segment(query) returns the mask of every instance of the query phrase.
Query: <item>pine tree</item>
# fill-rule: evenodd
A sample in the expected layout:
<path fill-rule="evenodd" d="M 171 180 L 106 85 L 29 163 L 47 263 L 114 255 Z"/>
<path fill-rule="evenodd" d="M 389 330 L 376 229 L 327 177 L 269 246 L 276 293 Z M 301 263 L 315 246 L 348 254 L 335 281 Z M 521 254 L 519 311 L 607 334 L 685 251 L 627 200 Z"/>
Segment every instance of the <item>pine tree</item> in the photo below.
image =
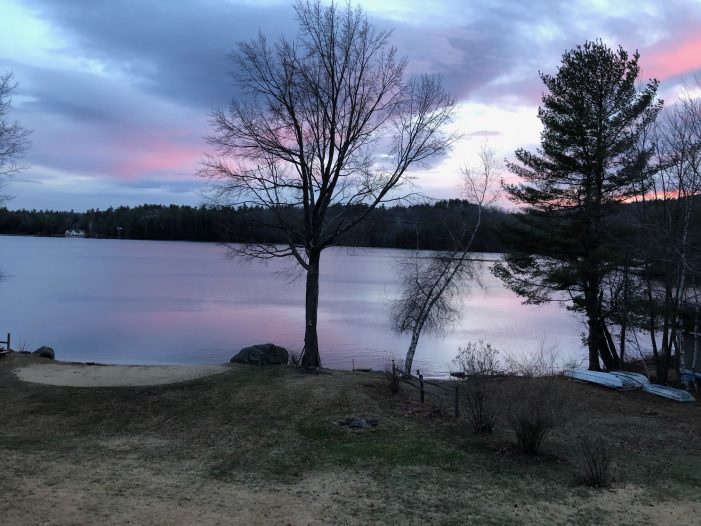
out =
<path fill-rule="evenodd" d="M 538 115 L 543 125 L 540 148 L 534 153 L 521 149 L 515 152 L 517 162 L 508 164 L 510 171 L 521 178 L 520 184 L 504 185 L 510 199 L 524 207 L 519 222 L 508 232 L 514 248 L 493 271 L 507 286 L 534 304 L 550 301 L 565 301 L 571 309 L 585 313 L 588 330 L 589 369 L 600 370 L 599 356 L 607 369 L 617 367 L 619 359 L 602 310 L 602 282 L 608 273 L 622 263 L 617 223 L 613 217 L 619 204 L 631 198 L 637 192 L 642 174 L 649 174 L 648 165 L 651 152 L 640 147 L 641 137 L 661 108 L 662 102 L 656 99 L 658 81 L 650 79 L 640 91 L 636 86 L 640 70 L 637 51 L 631 58 L 621 47 L 615 51 L 596 40 L 566 52 L 556 75 L 540 74 L 549 92 L 544 95 Z"/>

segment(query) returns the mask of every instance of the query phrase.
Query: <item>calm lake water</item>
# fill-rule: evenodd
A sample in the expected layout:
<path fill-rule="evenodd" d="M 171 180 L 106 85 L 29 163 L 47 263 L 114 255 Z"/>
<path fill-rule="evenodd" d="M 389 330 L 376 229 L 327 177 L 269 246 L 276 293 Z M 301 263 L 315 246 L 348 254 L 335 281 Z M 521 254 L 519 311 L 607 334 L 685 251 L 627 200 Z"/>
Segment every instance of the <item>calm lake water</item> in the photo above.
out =
<path fill-rule="evenodd" d="M 226 362 L 243 346 L 270 341 L 298 352 L 303 344 L 304 312 L 304 282 L 285 273 L 291 262 L 251 263 L 226 259 L 226 248 L 215 244 L 201 243 L 19 237 L 0 236 L 0 268 L 8 277 L 0 283 L 0 334 L 11 332 L 15 349 L 24 344 L 29 351 L 43 344 L 55 348 L 58 359 L 126 364 L 213 364 Z M 325 367 L 351 369 L 354 360 L 356 367 L 382 368 L 394 357 L 403 358 L 410 338 L 394 334 L 389 328 L 389 301 L 398 294 L 394 263 L 401 250 L 333 248 L 324 252 L 321 263 L 319 335 L 322 362 Z M 580 338 L 584 328 L 579 319 L 557 305 L 525 306 L 488 271 L 491 262 L 481 262 L 482 287 L 475 287 L 462 300 L 463 318 L 443 337 L 422 335 L 413 366 L 429 376 L 446 376 L 459 347 L 481 339 L 515 355 L 536 350 L 542 343 L 556 347 L 565 358 L 582 358 L 586 355 Z"/>

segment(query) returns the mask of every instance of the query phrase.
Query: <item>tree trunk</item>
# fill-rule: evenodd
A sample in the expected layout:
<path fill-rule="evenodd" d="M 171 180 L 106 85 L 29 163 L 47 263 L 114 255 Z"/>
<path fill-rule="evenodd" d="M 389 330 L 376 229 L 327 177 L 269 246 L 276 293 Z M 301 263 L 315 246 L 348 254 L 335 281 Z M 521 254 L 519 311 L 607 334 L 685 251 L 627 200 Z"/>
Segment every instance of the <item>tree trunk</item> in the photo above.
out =
<path fill-rule="evenodd" d="M 588 329 L 587 343 L 589 352 L 589 370 L 594 371 L 600 371 L 599 353 L 602 343 L 602 336 L 598 319 L 598 296 L 596 288 L 592 287 L 586 287 L 584 292 L 585 294 L 585 307 Z"/>
<path fill-rule="evenodd" d="M 319 292 L 319 280 L 320 252 L 314 251 L 309 253 L 306 281 L 305 322 L 305 332 L 304 349 L 300 361 L 300 366 L 309 369 L 315 369 L 321 366 L 318 344 L 317 327 L 318 304 Z"/>
<path fill-rule="evenodd" d="M 625 265 L 623 273 L 623 295 L 622 302 L 623 312 L 621 324 L 619 349 L 620 351 L 620 361 L 622 367 L 625 363 L 626 339 L 627 333 L 627 327 L 629 319 L 628 307 L 629 297 L 629 267 Z"/>
<path fill-rule="evenodd" d="M 625 318 L 621 325 L 620 338 L 620 361 L 622 367 L 625 363 L 626 337 L 627 325 L 627 321 Z M 627 318 L 627 313 L 625 313 L 625 314 Z"/>
<path fill-rule="evenodd" d="M 412 333 L 412 337 L 411 342 L 406 355 L 404 365 L 404 370 L 405 374 L 410 375 L 411 373 L 411 369 L 413 364 L 413 360 L 418 342 L 419 336 L 422 328 L 423 322 L 420 327 L 415 327 Z"/>
<path fill-rule="evenodd" d="M 599 353 L 600 345 L 600 332 L 597 326 L 598 324 L 595 318 L 588 318 L 588 336 L 587 341 L 589 353 L 589 370 L 594 371 L 600 371 Z"/>
<path fill-rule="evenodd" d="M 695 308 L 694 324 L 693 335 L 693 347 L 692 370 L 696 372 L 697 363 L 699 346 L 698 347 L 699 331 L 699 307 L 698 304 Z"/>
<path fill-rule="evenodd" d="M 613 370 L 620 369 L 621 365 L 621 361 L 616 350 L 614 341 L 611 334 L 606 325 L 604 318 L 600 318 L 600 326 L 603 336 L 600 338 L 607 344 L 601 349 L 604 351 L 601 356 L 604 362 L 604 364 L 607 370 Z"/>
<path fill-rule="evenodd" d="M 693 374 L 692 379 L 696 388 L 698 388 L 698 384 L 695 373 L 697 372 L 697 361 L 699 352 L 698 338 L 699 340 L 699 309 L 698 304 L 695 308 L 694 326 L 693 333 L 693 357 L 692 361 L 691 368 Z"/>

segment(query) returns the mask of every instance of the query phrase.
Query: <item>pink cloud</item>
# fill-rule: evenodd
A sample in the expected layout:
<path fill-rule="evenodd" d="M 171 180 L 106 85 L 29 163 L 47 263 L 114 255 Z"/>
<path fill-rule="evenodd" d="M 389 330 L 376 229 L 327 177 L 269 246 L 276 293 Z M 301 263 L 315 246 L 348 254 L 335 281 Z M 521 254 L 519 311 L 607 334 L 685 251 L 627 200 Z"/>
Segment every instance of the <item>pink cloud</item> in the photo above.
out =
<path fill-rule="evenodd" d="M 124 179 L 137 178 L 146 174 L 161 173 L 191 177 L 196 171 L 203 154 L 204 146 L 196 141 L 189 142 L 185 133 L 179 130 L 170 130 L 147 134 L 136 132 L 130 132 L 117 138 L 114 143 L 115 149 L 124 153 L 110 165 L 111 174 Z"/>
<path fill-rule="evenodd" d="M 695 35 L 685 40 L 667 41 L 651 48 L 649 52 L 641 54 L 641 64 L 644 70 L 644 76 L 651 76 L 663 80 L 683 75 L 690 75 L 701 68 L 701 37 Z"/>

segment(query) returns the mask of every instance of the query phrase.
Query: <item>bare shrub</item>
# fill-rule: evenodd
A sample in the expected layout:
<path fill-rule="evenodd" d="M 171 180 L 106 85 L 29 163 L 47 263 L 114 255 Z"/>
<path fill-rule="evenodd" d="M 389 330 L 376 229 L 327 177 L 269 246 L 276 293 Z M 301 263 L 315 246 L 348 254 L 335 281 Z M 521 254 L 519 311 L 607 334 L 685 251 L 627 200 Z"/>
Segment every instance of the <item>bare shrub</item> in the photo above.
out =
<path fill-rule="evenodd" d="M 542 442 L 553 429 L 564 423 L 567 413 L 567 383 L 555 376 L 546 376 L 542 377 L 527 377 L 520 379 L 515 388 L 507 396 L 506 419 L 515 436 L 517 446 L 522 453 L 529 455 L 534 455 L 539 453 Z"/>
<path fill-rule="evenodd" d="M 488 382 L 487 377 L 499 374 L 500 367 L 498 350 L 490 344 L 480 340 L 476 343 L 469 342 L 465 347 L 460 347 L 457 355 L 453 361 L 456 367 L 456 372 L 464 379 L 462 385 L 462 404 L 466 409 L 466 413 L 475 433 L 491 433 L 495 427 L 497 413 L 494 399 L 488 388 Z"/>
<path fill-rule="evenodd" d="M 299 365 L 299 355 L 295 352 L 290 352 L 289 355 L 289 365 L 295 366 L 295 367 Z"/>
<path fill-rule="evenodd" d="M 505 353 L 504 359 L 506 367 L 506 371 L 510 374 L 519 376 L 534 377 L 554 375 L 561 369 L 559 353 L 556 346 L 547 346 L 545 342 L 541 342 L 539 348 L 533 352 L 517 355 Z"/>
<path fill-rule="evenodd" d="M 592 487 L 597 487 L 601 488 L 609 486 L 611 481 L 611 471 L 612 449 L 608 443 L 600 437 L 592 438 L 585 436 L 579 440 L 579 466 L 580 472 L 579 477 L 582 483 Z"/>
<path fill-rule="evenodd" d="M 385 376 L 390 391 L 393 395 L 398 393 L 400 391 L 401 381 L 401 377 L 400 370 L 396 367 L 392 368 L 385 368 Z"/>
<path fill-rule="evenodd" d="M 463 404 L 467 409 L 468 418 L 475 433 L 491 433 L 495 426 L 497 413 L 495 401 L 488 389 L 486 378 L 474 378 L 463 383 L 464 387 L 461 392 L 463 393 Z"/>
<path fill-rule="evenodd" d="M 494 375 L 499 374 L 500 368 L 499 353 L 497 349 L 490 344 L 480 340 L 476 343 L 469 342 L 465 347 L 460 347 L 457 355 L 452 361 L 456 365 L 458 373 L 462 373 L 466 376 L 477 376 Z"/>

